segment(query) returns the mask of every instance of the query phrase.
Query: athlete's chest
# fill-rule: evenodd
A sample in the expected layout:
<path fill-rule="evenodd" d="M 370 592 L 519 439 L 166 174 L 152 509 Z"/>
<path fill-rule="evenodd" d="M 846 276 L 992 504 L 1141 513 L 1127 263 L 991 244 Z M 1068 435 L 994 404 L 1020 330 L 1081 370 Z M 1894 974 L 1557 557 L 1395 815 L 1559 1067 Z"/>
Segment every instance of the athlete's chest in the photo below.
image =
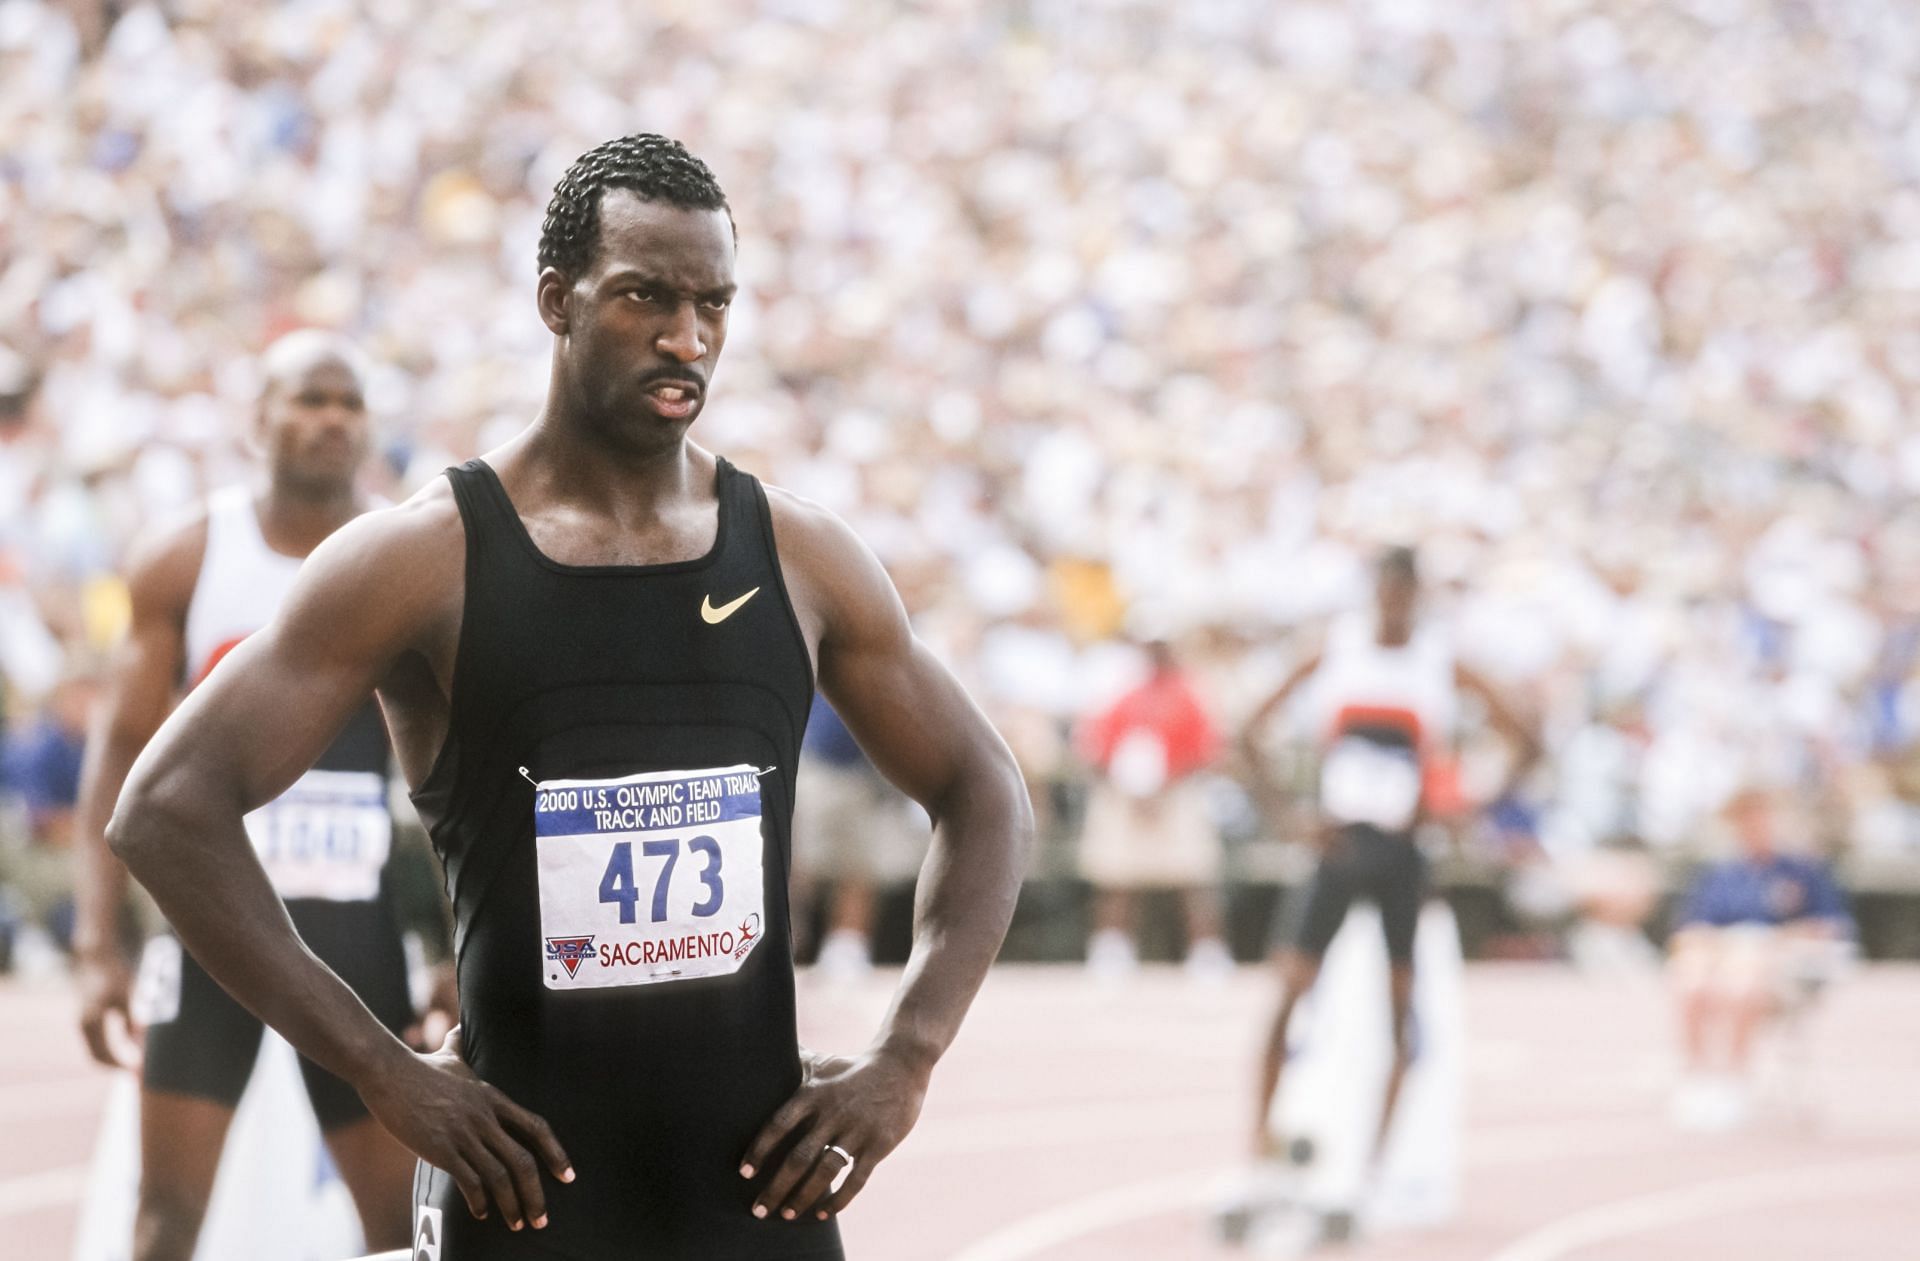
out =
<path fill-rule="evenodd" d="M 558 565 L 581 569 L 625 568 L 650 569 L 693 562 L 709 556 L 719 543 L 720 527 L 714 502 L 676 505 L 658 512 L 623 519 L 566 505 L 551 505 L 520 516 L 522 528 L 538 552 Z"/>

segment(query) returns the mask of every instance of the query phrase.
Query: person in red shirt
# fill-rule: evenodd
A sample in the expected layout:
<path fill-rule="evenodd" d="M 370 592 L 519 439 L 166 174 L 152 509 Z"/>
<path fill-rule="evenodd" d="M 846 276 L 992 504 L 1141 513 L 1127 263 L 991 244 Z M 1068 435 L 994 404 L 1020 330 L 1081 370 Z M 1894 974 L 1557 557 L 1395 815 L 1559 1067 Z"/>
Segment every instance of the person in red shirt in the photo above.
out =
<path fill-rule="evenodd" d="M 1151 670 L 1145 680 L 1086 721 L 1079 734 L 1080 753 L 1097 774 L 1081 844 L 1081 868 L 1097 888 L 1095 933 L 1089 947 L 1089 965 L 1099 974 L 1118 977 L 1133 970 L 1137 957 L 1132 934 L 1136 894 L 1145 889 L 1175 889 L 1183 892 L 1189 932 L 1188 969 L 1198 975 L 1221 975 L 1232 965 L 1221 936 L 1217 892 L 1221 854 L 1200 775 L 1219 755 L 1221 737 L 1188 675 L 1177 664 L 1169 643 L 1157 641 L 1145 645 Z"/>

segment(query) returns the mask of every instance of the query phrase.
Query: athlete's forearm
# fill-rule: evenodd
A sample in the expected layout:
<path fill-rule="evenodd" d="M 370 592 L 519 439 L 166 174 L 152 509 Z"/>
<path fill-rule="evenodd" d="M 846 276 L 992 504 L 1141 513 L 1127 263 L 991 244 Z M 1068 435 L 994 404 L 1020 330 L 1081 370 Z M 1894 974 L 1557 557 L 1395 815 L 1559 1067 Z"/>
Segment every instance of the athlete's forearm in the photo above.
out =
<path fill-rule="evenodd" d="M 1004 939 L 1024 875 L 1034 831 L 1031 805 L 1017 767 L 1008 756 L 983 759 L 978 772 L 961 778 L 934 805 L 934 840 L 921 874 L 916 898 L 914 940 L 901 985 L 881 1029 L 877 1046 L 926 1074 L 951 1044 Z"/>
<path fill-rule="evenodd" d="M 156 789 L 136 779 L 106 831 L 113 853 L 150 892 L 185 947 L 237 1001 L 283 1035 L 300 1053 L 358 1087 L 408 1053 L 339 977 L 305 947 L 252 850 L 236 800 L 215 808 L 200 803 L 222 799 L 218 792 Z"/>
<path fill-rule="evenodd" d="M 117 727 L 110 713 L 94 732 L 85 750 L 74 828 L 75 870 L 75 950 L 82 958 L 95 957 L 119 949 L 120 913 L 127 900 L 128 872 L 107 844 L 106 831 L 112 810 L 144 740 L 131 737 Z"/>
<path fill-rule="evenodd" d="M 75 868 L 75 918 L 74 951 L 83 958 L 97 958 L 121 949 L 120 931 L 121 911 L 127 900 L 128 877 L 126 869 L 109 848 L 102 830 L 83 818 L 76 821 L 74 834 Z"/>

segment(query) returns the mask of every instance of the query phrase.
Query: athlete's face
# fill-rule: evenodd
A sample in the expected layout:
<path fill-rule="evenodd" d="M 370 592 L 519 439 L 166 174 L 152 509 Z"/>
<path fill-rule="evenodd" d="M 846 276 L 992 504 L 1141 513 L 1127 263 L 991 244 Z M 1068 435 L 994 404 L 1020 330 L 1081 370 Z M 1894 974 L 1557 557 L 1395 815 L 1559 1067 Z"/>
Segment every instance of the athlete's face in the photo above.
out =
<path fill-rule="evenodd" d="M 677 441 L 702 410 L 713 371 L 724 344 L 735 286 L 733 230 L 726 211 L 678 208 L 617 189 L 605 192 L 599 207 L 599 241 L 590 265 L 570 282 L 551 269 L 542 274 L 539 294 L 543 318 L 557 335 L 569 392 L 587 423 L 623 444 L 651 447 Z"/>
<path fill-rule="evenodd" d="M 260 408 L 260 432 L 276 481 L 326 493 L 349 490 L 370 448 L 371 438 L 362 382 L 356 372 L 339 358 L 328 356 L 308 363 L 269 383 Z"/>

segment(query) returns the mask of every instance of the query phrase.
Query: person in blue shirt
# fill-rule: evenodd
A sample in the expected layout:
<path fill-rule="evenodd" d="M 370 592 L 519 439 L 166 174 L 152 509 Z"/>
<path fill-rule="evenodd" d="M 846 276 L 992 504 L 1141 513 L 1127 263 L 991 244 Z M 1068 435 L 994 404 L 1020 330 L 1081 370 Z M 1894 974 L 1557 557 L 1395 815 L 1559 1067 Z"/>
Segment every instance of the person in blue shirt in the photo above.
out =
<path fill-rule="evenodd" d="M 1696 878 L 1683 903 L 1669 950 L 1679 999 L 1687 1077 L 1675 1101 L 1675 1119 L 1687 1128 L 1722 1129 L 1737 1126 L 1745 1114 L 1745 1089 L 1756 1031 L 1780 1010 L 1794 980 L 1824 965 L 1853 935 L 1847 899 L 1822 861 L 1780 851 L 1777 842 L 1777 804 L 1770 791 L 1750 787 L 1735 795 L 1725 812 L 1739 851 L 1735 858 L 1708 867 Z"/>
<path fill-rule="evenodd" d="M 0 746 L 0 774 L 8 790 L 17 795 L 25 810 L 35 843 L 64 847 L 70 840 L 73 811 L 77 796 L 87 711 L 95 691 L 92 676 L 78 672 L 61 680 L 35 719 L 8 736 Z"/>
<path fill-rule="evenodd" d="M 0 796 L 25 826 L 23 838 L 0 837 L 0 936 L 10 936 L 9 921 L 18 914 L 23 924 L 37 926 L 61 951 L 70 948 L 74 924 L 71 841 L 86 718 L 95 690 L 94 678 L 84 670 L 75 670 L 59 682 L 30 721 L 0 737 Z"/>

